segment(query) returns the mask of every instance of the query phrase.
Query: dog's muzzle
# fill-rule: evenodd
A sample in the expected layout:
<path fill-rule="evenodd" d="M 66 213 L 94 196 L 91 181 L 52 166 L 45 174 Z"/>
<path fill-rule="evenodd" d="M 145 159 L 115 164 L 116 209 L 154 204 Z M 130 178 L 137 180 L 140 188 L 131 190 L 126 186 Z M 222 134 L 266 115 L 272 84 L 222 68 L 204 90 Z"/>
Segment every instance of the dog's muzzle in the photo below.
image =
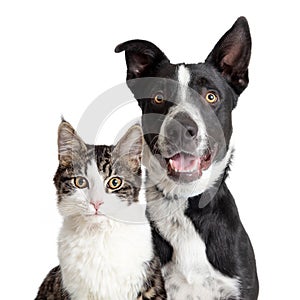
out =
<path fill-rule="evenodd" d="M 184 182 L 190 182 L 198 179 L 202 176 L 202 172 L 208 169 L 212 161 L 214 151 L 208 146 L 200 147 L 200 143 L 205 143 L 199 137 L 198 133 L 199 129 L 197 123 L 186 113 L 180 112 L 168 121 L 164 128 L 164 136 L 160 138 L 160 143 L 159 147 L 162 155 L 160 162 L 163 167 L 167 169 L 168 176 L 177 181 Z M 201 152 L 199 155 L 199 148 L 202 148 Z"/>

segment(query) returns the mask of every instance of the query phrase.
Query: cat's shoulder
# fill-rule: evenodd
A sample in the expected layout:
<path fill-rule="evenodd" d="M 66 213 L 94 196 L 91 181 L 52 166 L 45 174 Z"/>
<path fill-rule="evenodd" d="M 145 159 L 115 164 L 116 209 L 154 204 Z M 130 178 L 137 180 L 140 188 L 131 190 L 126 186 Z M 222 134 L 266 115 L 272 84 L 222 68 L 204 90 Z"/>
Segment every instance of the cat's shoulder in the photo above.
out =
<path fill-rule="evenodd" d="M 41 285 L 35 300 L 70 300 L 70 298 L 68 294 L 64 289 L 62 283 L 62 276 L 60 266 L 56 266 L 48 273 Z"/>

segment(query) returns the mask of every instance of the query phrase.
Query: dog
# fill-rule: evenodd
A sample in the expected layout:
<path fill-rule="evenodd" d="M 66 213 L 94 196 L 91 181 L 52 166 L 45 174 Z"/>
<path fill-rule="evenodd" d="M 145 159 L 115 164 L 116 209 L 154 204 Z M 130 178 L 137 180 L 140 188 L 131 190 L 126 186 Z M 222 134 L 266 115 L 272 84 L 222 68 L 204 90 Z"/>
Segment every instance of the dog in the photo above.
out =
<path fill-rule="evenodd" d="M 131 40 L 116 46 L 115 53 L 125 51 L 127 70 L 127 83 L 137 100 L 142 112 L 142 124 L 146 145 L 142 159 L 147 171 L 146 187 L 147 213 L 151 223 L 153 238 L 157 254 L 160 258 L 169 299 L 181 300 L 188 299 L 212 300 L 219 299 L 252 300 L 257 299 L 259 287 L 254 252 L 249 238 L 240 220 L 235 202 L 225 182 L 228 173 L 233 152 L 231 115 L 240 95 L 248 85 L 248 68 L 251 52 L 251 35 L 246 18 L 240 17 L 218 42 L 203 63 L 189 64 L 172 64 L 164 53 L 152 43 L 144 40 Z"/>

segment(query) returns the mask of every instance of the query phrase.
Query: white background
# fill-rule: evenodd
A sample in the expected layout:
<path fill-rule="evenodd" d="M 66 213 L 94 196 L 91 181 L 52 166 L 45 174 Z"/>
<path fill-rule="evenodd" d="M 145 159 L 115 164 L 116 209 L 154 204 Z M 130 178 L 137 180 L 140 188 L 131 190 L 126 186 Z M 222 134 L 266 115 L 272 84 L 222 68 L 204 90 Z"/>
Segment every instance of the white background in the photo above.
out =
<path fill-rule="evenodd" d="M 199 62 L 204 60 L 216 42 L 241 14 L 246 16 L 250 24 L 253 41 L 253 51 L 250 67 L 250 85 L 241 97 L 233 115 L 236 146 L 236 152 L 229 183 L 230 188 L 236 200 L 242 220 L 250 236 L 256 253 L 260 284 L 260 300 L 295 299 L 299 297 L 299 232 L 300 226 L 299 207 L 299 91 L 299 8 L 296 1 L 207 1 L 181 1 L 179 5 L 171 1 L 142 1 L 0 1 L 0 39 L 1 161 L 1 207 L 0 211 L 1 249 L 0 261 L 1 283 L 0 299 L 33 299 L 46 273 L 57 264 L 56 249 L 56 239 L 61 221 L 56 208 L 55 189 L 51 181 L 57 166 L 56 135 L 61 113 L 76 127 L 87 106 L 98 96 L 109 88 L 124 82 L 126 72 L 124 54 L 115 54 L 113 50 L 118 43 L 134 38 L 148 39 L 159 46 L 173 62 Z M 129 120 L 139 114 L 138 106 L 134 103 L 129 112 L 120 114 L 110 124 L 100 142 L 111 143 L 120 128 Z"/>

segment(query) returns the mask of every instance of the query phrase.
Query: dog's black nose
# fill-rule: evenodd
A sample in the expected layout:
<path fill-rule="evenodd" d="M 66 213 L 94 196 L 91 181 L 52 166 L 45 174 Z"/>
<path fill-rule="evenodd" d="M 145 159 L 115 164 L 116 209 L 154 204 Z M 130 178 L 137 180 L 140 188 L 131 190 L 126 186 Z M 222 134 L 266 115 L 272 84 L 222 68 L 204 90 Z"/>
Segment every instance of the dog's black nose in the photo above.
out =
<path fill-rule="evenodd" d="M 166 138 L 171 142 L 177 145 L 182 145 L 182 146 L 187 144 L 194 140 L 197 136 L 198 132 L 198 128 L 197 124 L 193 121 L 189 115 L 183 112 L 179 112 L 181 113 L 176 114 L 174 118 L 167 124 L 165 130 Z"/>

